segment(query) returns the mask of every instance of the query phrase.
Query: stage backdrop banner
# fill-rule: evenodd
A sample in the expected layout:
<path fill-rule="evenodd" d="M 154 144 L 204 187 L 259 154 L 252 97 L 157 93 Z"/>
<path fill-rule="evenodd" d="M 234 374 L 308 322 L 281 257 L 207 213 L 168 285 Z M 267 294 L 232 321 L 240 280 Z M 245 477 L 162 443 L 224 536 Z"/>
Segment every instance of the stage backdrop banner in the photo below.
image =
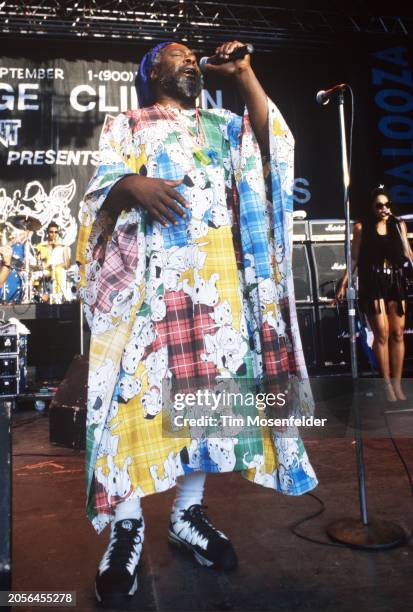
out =
<path fill-rule="evenodd" d="M 131 64 L 97 61 L 92 62 L 58 59 L 39 63 L 26 58 L 5 58 L 2 63 L 0 89 L 0 139 L 2 186 L 0 194 L 1 222 L 16 214 L 26 214 L 36 217 L 41 221 L 42 227 L 38 234 L 39 239 L 45 239 L 45 229 L 50 221 L 56 221 L 62 230 L 64 244 L 71 245 L 75 244 L 78 228 L 78 209 L 85 187 L 98 161 L 98 139 L 105 114 L 117 114 L 123 110 L 136 107 L 136 96 L 133 84 L 135 66 Z"/>
<path fill-rule="evenodd" d="M 147 49 L 104 45 L 86 48 L 83 42 L 65 42 L 65 47 L 35 41 L 18 43 L 9 41 L 7 55 L 1 59 L 0 76 L 0 223 L 17 214 L 26 214 L 40 219 L 41 229 L 31 238 L 34 243 L 44 240 L 46 227 L 53 219 L 62 229 L 62 241 L 74 248 L 78 229 L 78 212 L 83 193 L 98 161 L 98 142 L 105 115 L 115 115 L 127 109 L 137 108 L 134 80 L 138 60 Z M 294 191 L 295 207 L 306 210 L 310 218 L 343 216 L 342 192 L 337 102 L 333 100 L 325 108 L 317 105 L 315 99 L 317 91 L 341 82 L 351 83 L 356 101 L 356 117 L 353 143 L 352 198 L 353 216 L 357 215 L 370 188 L 382 182 L 390 187 L 393 200 L 401 213 L 413 213 L 413 92 L 412 49 L 406 45 L 406 39 L 350 37 L 346 41 L 338 40 L 336 47 L 304 53 L 290 49 L 253 55 L 253 63 L 258 75 L 270 97 L 278 104 L 292 130 L 296 140 L 296 175 Z M 225 107 L 240 113 L 242 106 L 231 83 L 206 79 L 200 102 L 202 108 Z"/>

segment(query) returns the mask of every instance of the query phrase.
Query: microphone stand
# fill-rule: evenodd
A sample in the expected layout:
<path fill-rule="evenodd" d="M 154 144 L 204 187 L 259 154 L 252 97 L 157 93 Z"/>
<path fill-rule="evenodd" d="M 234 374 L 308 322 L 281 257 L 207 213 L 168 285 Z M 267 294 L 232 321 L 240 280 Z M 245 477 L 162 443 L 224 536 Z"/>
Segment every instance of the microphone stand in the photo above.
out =
<path fill-rule="evenodd" d="M 29 262 L 30 254 L 30 247 L 29 242 L 30 240 L 29 235 L 27 235 L 24 246 L 24 270 L 25 279 L 23 299 L 22 301 L 25 303 L 29 303 L 31 301 L 30 278 L 30 260 Z"/>
<path fill-rule="evenodd" d="M 350 231 L 351 233 L 350 217 L 349 186 L 350 182 L 347 151 L 344 109 L 344 91 L 340 88 L 339 95 L 339 110 L 341 153 L 344 193 L 345 215 L 345 239 L 346 261 L 348 276 L 347 301 L 350 343 L 351 372 L 353 385 L 353 400 L 352 405 L 354 417 L 355 441 L 359 493 L 360 519 L 351 517 L 336 520 L 327 526 L 326 531 L 330 538 L 350 547 L 367 550 L 381 550 L 396 547 L 404 544 L 406 540 L 406 535 L 403 529 L 395 523 L 387 521 L 369 519 L 368 515 L 365 482 L 365 473 L 362 438 L 361 434 L 360 397 L 356 343 L 356 296 L 352 266 Z"/>

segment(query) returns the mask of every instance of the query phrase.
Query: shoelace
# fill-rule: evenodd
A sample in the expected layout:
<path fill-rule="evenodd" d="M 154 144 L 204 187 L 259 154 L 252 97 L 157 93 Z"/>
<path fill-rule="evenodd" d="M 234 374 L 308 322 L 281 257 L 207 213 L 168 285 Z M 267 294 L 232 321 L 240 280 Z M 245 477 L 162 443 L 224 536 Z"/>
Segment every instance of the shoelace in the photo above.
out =
<path fill-rule="evenodd" d="M 137 546 L 142 543 L 142 538 L 138 532 L 142 525 L 141 520 L 133 531 L 126 531 L 119 525 L 115 526 L 113 537 L 114 541 L 112 545 L 108 557 L 111 565 L 116 560 L 116 565 L 123 566 L 127 564 L 132 554 Z"/>
<path fill-rule="evenodd" d="M 209 521 L 207 517 L 203 512 L 208 506 L 198 504 L 194 504 L 184 511 L 182 519 L 189 520 L 200 533 L 208 539 L 220 537 L 220 533 Z"/>

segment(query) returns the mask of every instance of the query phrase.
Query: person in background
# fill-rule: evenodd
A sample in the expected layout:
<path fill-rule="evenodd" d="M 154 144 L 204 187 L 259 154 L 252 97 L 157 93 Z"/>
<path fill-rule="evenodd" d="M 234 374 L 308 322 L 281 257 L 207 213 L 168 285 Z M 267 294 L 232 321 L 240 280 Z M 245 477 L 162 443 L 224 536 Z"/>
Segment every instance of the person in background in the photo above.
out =
<path fill-rule="evenodd" d="M 0 246 L 0 297 L 3 292 L 2 290 L 3 286 L 7 279 L 10 273 L 12 256 L 13 251 L 11 246 L 7 245 L 3 246 Z"/>
<path fill-rule="evenodd" d="M 23 299 L 23 284 L 22 275 L 24 274 L 26 263 L 33 264 L 34 262 L 29 246 L 30 246 L 31 231 L 14 226 L 13 223 L 7 222 L 10 233 L 9 242 L 1 247 L 4 251 L 8 260 L 10 254 L 10 260 L 6 261 L 2 271 L 2 286 L 0 286 L 0 300 L 5 302 L 18 303 Z"/>
<path fill-rule="evenodd" d="M 406 223 L 393 215 L 390 197 L 383 185 L 372 190 L 365 214 L 361 221 L 354 225 L 351 257 L 353 272 L 358 268 L 358 296 L 360 308 L 366 315 L 374 335 L 373 349 L 378 363 L 380 374 L 384 378 L 386 399 L 390 402 L 403 401 L 407 399 L 401 384 L 405 351 L 404 338 L 404 331 L 406 312 L 406 278 L 407 268 L 404 263 L 413 261 L 413 255 L 408 241 Z M 344 300 L 348 283 L 347 270 L 339 286 L 336 297 L 338 301 Z"/>
<path fill-rule="evenodd" d="M 51 266 L 61 266 L 66 269 L 70 266 L 70 248 L 61 243 L 59 226 L 55 222 L 51 222 L 47 228 L 47 242 L 43 242 L 37 245 L 36 248 L 38 255 L 50 272 Z"/>
<path fill-rule="evenodd" d="M 55 222 L 51 222 L 47 228 L 47 242 L 42 242 L 36 246 L 36 252 L 42 263 L 44 276 L 50 285 L 49 292 L 52 296 L 61 295 L 63 299 L 70 299 L 67 293 L 66 271 L 70 265 L 70 248 L 61 243 L 59 226 Z"/>

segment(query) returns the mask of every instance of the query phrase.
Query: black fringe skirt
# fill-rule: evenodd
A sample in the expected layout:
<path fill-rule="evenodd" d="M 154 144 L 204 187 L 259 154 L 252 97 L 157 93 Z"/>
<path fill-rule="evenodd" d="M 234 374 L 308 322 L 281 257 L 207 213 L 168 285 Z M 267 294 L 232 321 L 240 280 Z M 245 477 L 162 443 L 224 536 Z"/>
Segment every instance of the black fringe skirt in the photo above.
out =
<path fill-rule="evenodd" d="M 383 298 L 387 314 L 388 312 L 388 302 L 397 302 L 397 314 L 401 316 L 405 315 L 405 310 L 403 303 L 407 297 L 407 283 L 404 268 L 389 268 L 373 266 L 369 270 L 365 270 L 359 277 L 359 301 L 360 309 L 367 315 L 381 314 L 377 301 Z"/>

